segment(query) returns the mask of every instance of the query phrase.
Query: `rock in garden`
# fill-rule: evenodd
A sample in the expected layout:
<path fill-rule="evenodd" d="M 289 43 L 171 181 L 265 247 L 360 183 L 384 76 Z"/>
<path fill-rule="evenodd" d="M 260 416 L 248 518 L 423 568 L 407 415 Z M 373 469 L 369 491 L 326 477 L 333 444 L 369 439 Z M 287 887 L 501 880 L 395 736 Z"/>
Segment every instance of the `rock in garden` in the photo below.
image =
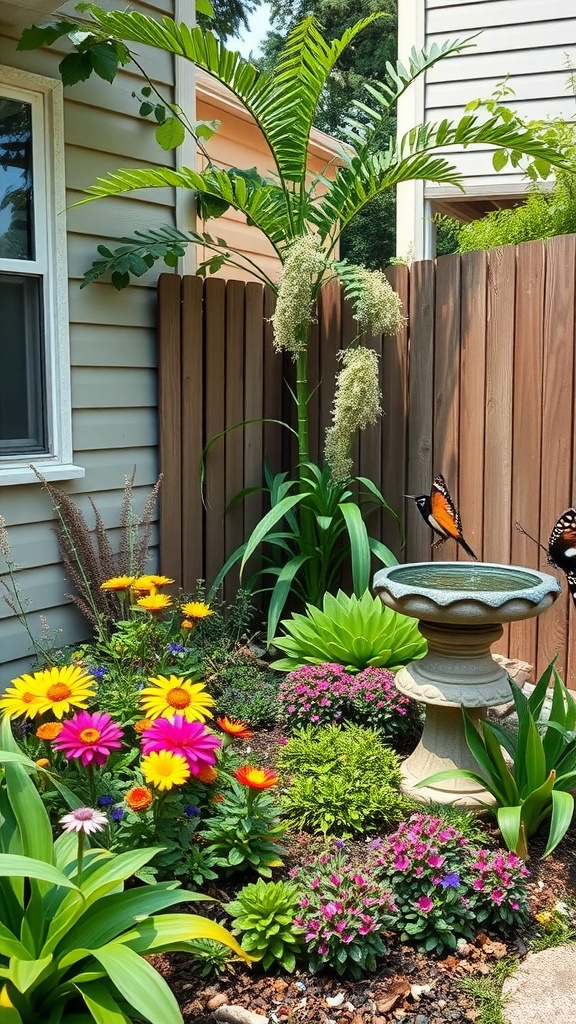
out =
<path fill-rule="evenodd" d="M 565 946 L 546 949 L 538 953 L 529 955 L 516 971 L 504 982 L 503 993 L 506 999 L 503 1011 L 503 1016 L 507 1024 L 524 1024 L 528 1021 L 532 1024 L 574 1024 L 574 1014 L 576 945 L 570 944 Z"/>
<path fill-rule="evenodd" d="M 250 1010 L 238 1005 L 225 1005 L 216 1010 L 216 1021 L 220 1024 L 269 1024 L 269 1017 Z"/>
<path fill-rule="evenodd" d="M 224 1005 L 228 1004 L 229 998 L 226 993 L 217 993 L 210 998 L 206 1004 L 206 1010 L 213 1011 Z"/>

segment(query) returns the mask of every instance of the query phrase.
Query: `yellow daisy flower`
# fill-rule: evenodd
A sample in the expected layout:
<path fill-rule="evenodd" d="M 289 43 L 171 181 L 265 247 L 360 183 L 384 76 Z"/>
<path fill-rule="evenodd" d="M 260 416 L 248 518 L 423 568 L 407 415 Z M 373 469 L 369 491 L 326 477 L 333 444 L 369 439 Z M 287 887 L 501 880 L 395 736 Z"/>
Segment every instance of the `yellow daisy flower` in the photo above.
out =
<path fill-rule="evenodd" d="M 40 712 L 40 697 L 38 693 L 32 692 L 31 685 L 34 679 L 28 675 L 11 680 L 12 685 L 5 690 L 0 701 L 0 710 L 10 719 L 23 716 L 32 719 Z"/>
<path fill-rule="evenodd" d="M 167 577 L 163 575 L 150 575 L 148 578 L 151 582 L 153 586 L 158 587 L 166 586 L 175 582 L 174 579 Z"/>
<path fill-rule="evenodd" d="M 134 582 L 135 578 L 134 576 L 118 576 L 106 580 L 100 585 L 100 589 L 107 590 L 126 590 L 130 588 Z"/>
<path fill-rule="evenodd" d="M 171 717 L 176 714 L 181 714 L 189 721 L 198 721 L 203 722 L 208 718 L 214 717 L 210 709 L 215 705 L 215 700 L 206 692 L 204 682 L 194 683 L 188 679 L 172 675 L 168 678 L 164 676 L 149 678 L 149 682 L 154 685 L 144 688 L 141 692 L 141 705 L 147 717 L 153 719 L 160 717 Z"/>
<path fill-rule="evenodd" d="M 38 699 L 38 709 L 36 713 L 52 713 L 58 720 L 75 708 L 85 708 L 89 702 L 95 697 L 94 686 L 95 681 L 81 666 L 71 666 L 55 667 L 38 672 L 33 675 L 24 675 L 17 680 L 13 680 L 14 684 L 24 683 L 32 695 Z"/>
<path fill-rule="evenodd" d="M 158 613 L 168 608 L 172 605 L 172 599 L 169 595 L 154 593 L 150 593 L 149 595 L 138 598 L 136 602 L 136 605 L 153 614 Z"/>
<path fill-rule="evenodd" d="M 146 782 L 161 790 L 168 790 L 175 786 L 183 785 L 190 776 L 190 770 L 186 759 L 182 756 L 167 750 L 162 750 L 158 752 L 152 752 L 141 759 L 141 768 Z"/>
<path fill-rule="evenodd" d="M 143 594 L 150 593 L 150 594 L 155 593 L 156 584 L 154 582 L 155 577 L 150 574 L 147 574 L 133 579 L 132 587 L 135 592 Z"/>
<path fill-rule="evenodd" d="M 191 619 L 202 619 L 214 614 L 214 613 L 205 602 L 193 602 L 195 601 L 181 605 L 181 609 L 185 616 Z"/>

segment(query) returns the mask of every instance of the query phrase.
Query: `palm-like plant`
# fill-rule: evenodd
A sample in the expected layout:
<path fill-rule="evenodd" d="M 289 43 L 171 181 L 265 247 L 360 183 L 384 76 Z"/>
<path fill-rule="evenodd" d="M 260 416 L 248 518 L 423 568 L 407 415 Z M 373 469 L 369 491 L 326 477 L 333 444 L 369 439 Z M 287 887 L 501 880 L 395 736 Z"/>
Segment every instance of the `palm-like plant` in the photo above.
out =
<path fill-rule="evenodd" d="M 282 556 L 276 564 L 269 637 L 273 634 L 294 577 L 301 573 L 309 599 L 315 589 L 306 574 L 319 576 L 313 555 L 324 546 L 323 528 L 308 499 L 311 479 L 308 416 L 307 342 L 313 307 L 323 283 L 335 275 L 342 280 L 345 294 L 352 299 L 362 330 L 386 332 L 385 319 L 363 318 L 359 310 L 369 274 L 334 257 L 341 232 L 367 203 L 401 181 L 420 179 L 460 185 L 460 175 L 445 149 L 476 144 L 495 147 L 501 164 L 528 156 L 533 172 L 545 173 L 549 163 L 562 163 L 561 155 L 504 107 L 479 107 L 458 120 L 417 126 L 396 143 L 392 138 L 385 149 L 380 148 L 378 128 L 384 116 L 416 79 L 439 62 L 472 46 L 471 38 L 453 40 L 410 55 L 407 67 L 389 64 L 387 81 L 366 86 L 369 103 L 357 105 L 358 120 L 350 121 L 348 142 L 334 166 L 312 176 L 308 169 L 310 137 L 322 91 L 340 56 L 364 29 L 386 14 L 375 14 L 354 24 L 340 38 L 327 42 L 312 15 L 293 28 L 273 70 L 264 73 L 219 41 L 210 31 L 131 11 L 107 11 L 91 4 L 81 5 L 89 20 L 79 25 L 67 21 L 25 31 L 19 47 L 35 48 L 67 35 L 77 52 L 63 59 L 60 70 L 67 85 L 95 73 L 111 81 L 119 65 L 134 59 L 128 44 L 144 43 L 193 62 L 227 87 L 252 115 L 268 145 L 273 174 L 264 178 L 253 169 L 221 169 L 207 157 L 206 169 L 121 169 L 90 186 L 86 201 L 152 187 L 182 187 L 195 191 L 202 217 L 218 216 L 230 205 L 265 234 L 285 267 L 297 242 L 314 239 L 315 257 L 301 272 L 305 280 L 303 307 L 290 317 L 293 339 L 285 345 L 295 357 L 298 454 L 297 496 L 288 497 L 293 523 L 272 508 L 268 530 L 258 536 Z M 221 239 L 204 233 L 165 229 L 136 233 L 115 250 L 99 246 L 100 256 L 86 276 L 87 283 L 111 269 L 113 284 L 124 288 L 132 275 L 142 276 L 160 257 L 173 266 L 188 242 L 203 244 L 214 254 L 199 269 L 206 274 L 227 263 L 245 268 L 278 292 L 278 286 L 254 262 Z M 369 582 L 370 551 L 389 565 L 393 556 L 369 540 L 361 515 L 345 518 L 339 504 L 336 513 L 352 553 L 355 592 L 360 597 Z M 171 104 L 161 142 L 167 149 L 179 143 L 191 125 L 182 110 Z M 350 443 L 352 431 L 367 424 L 357 420 L 345 441 Z M 376 503 L 388 508 L 382 496 L 373 489 Z M 150 113 L 155 105 L 147 101 L 140 111 Z M 255 546 L 249 543 L 230 563 Z M 149 98 L 155 87 L 149 82 L 146 94 Z"/>

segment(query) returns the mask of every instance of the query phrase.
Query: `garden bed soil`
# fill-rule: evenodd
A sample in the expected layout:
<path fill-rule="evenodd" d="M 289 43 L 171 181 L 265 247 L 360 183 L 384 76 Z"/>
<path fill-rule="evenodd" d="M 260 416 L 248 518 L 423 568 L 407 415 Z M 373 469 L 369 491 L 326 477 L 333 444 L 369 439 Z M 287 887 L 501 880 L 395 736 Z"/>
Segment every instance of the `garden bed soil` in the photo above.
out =
<path fill-rule="evenodd" d="M 281 973 L 262 975 L 256 965 L 252 970 L 236 965 L 235 972 L 215 981 L 200 980 L 192 974 L 190 957 L 183 953 L 167 954 L 154 958 L 154 962 L 176 995 L 186 1024 L 215 1024 L 214 1010 L 224 1002 L 242 1006 L 269 1019 L 270 1024 L 442 1024 L 473 1022 L 480 1015 L 472 997 L 463 991 L 461 983 L 465 978 L 486 976 L 497 961 L 507 956 L 522 958 L 526 954 L 530 937 L 529 923 L 523 931 L 509 935 L 505 941 L 500 936 L 479 934 L 473 942 L 461 943 L 457 954 L 438 959 L 419 953 L 390 936 L 388 953 L 379 972 L 357 982 L 340 979 L 331 974 L 312 975 L 300 970 L 291 975 Z M 576 821 L 553 853 L 547 860 L 540 860 L 546 844 L 546 833 L 532 838 L 530 849 L 529 899 L 532 915 L 551 908 L 559 901 L 573 900 L 576 896 Z M 262 766 L 272 767 L 282 735 L 281 730 L 257 733 L 248 743 Z M 318 837 L 302 834 L 289 836 L 283 874 L 306 855 L 317 852 L 323 841 Z M 249 879 L 236 878 L 219 887 L 218 898 L 225 902 Z M 347 843 L 348 853 L 361 865 L 365 842 Z M 493 846 L 502 845 L 498 830 L 487 823 Z M 213 915 L 222 920 L 223 915 L 217 912 Z"/>

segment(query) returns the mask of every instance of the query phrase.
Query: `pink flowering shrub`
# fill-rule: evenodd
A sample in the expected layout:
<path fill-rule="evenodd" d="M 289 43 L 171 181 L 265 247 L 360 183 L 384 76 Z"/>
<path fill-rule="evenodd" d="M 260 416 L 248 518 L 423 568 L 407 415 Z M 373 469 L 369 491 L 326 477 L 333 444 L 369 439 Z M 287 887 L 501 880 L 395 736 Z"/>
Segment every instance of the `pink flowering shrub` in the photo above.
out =
<path fill-rule="evenodd" d="M 395 833 L 383 840 L 376 840 L 372 845 L 377 875 L 385 889 L 389 889 L 398 908 L 398 927 L 402 941 L 413 942 L 420 950 L 439 953 L 454 949 L 459 938 L 471 939 L 480 926 L 503 932 L 522 922 L 527 914 L 526 868 L 516 854 L 500 851 L 488 852 L 473 845 L 457 829 L 438 818 L 419 812 L 400 825 Z"/>
<path fill-rule="evenodd" d="M 368 668 L 355 675 L 346 672 L 341 664 L 332 663 L 304 666 L 289 673 L 281 683 L 278 698 L 282 716 L 291 729 L 306 725 L 317 726 L 353 722 L 378 731 L 384 740 L 391 742 L 402 737 L 416 734 L 419 721 L 417 705 L 396 690 L 393 674 L 384 668 Z"/>
<path fill-rule="evenodd" d="M 359 870 L 350 864 L 345 854 L 337 852 L 324 854 L 310 860 L 305 866 L 291 869 L 290 874 L 299 894 L 299 909 L 293 921 L 303 939 L 311 972 L 316 973 L 327 967 L 332 968 L 339 975 L 348 975 L 355 979 L 376 970 L 378 960 L 387 950 L 381 933 L 393 923 L 396 908 L 390 895 L 376 879 L 370 869 Z"/>

